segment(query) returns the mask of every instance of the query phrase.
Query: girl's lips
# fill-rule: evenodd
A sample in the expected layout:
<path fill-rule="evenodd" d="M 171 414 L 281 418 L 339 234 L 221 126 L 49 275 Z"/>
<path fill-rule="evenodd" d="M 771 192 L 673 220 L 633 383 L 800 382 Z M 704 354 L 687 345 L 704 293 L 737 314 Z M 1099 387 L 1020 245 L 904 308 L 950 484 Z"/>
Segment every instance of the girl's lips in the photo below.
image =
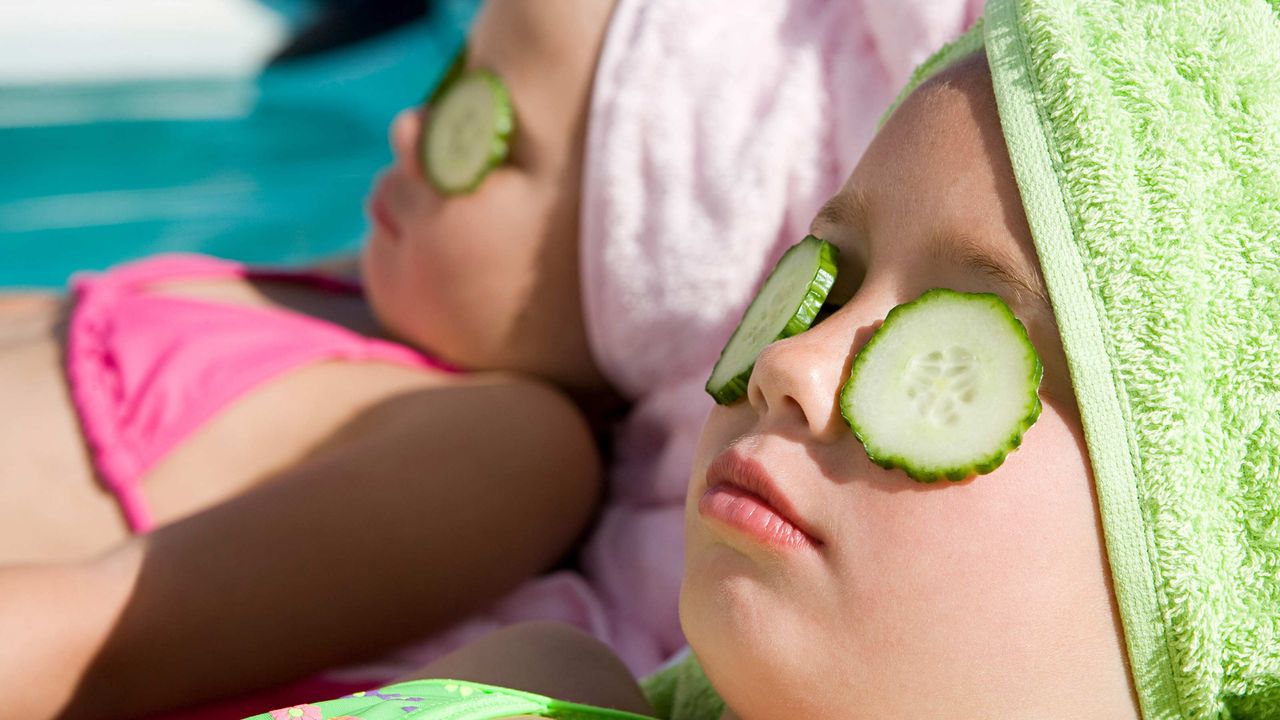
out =
<path fill-rule="evenodd" d="M 788 499 L 760 464 L 744 457 L 731 448 L 718 455 L 708 468 L 706 475 L 707 489 L 699 502 L 698 508 L 701 515 L 724 524 L 768 546 L 779 548 L 819 547 L 823 544 L 804 525 Z"/>

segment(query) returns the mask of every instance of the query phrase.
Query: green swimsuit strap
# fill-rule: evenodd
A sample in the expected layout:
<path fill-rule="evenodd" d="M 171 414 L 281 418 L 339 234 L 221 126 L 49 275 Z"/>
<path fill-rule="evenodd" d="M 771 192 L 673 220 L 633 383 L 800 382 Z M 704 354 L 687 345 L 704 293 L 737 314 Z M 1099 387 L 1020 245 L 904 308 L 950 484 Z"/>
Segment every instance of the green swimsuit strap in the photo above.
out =
<path fill-rule="evenodd" d="M 621 711 L 561 701 L 537 694 L 473 682 L 443 679 L 426 679 L 398 683 L 375 691 L 361 692 L 338 699 L 277 710 L 255 716 L 247 720 L 405 720 L 496 720 L 522 715 L 532 715 L 563 720 L 654 720 L 649 717 Z"/>

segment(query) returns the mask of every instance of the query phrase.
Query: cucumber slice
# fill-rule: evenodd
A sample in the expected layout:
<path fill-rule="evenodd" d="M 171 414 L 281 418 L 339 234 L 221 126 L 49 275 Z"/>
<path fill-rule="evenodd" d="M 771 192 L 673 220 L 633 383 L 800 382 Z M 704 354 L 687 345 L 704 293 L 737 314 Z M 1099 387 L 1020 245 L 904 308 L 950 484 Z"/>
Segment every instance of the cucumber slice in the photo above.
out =
<path fill-rule="evenodd" d="M 1023 434 L 1038 418 L 1041 406 L 1037 391 L 1044 370 L 1025 328 L 999 296 L 989 293 L 973 294 L 938 288 L 930 290 L 915 300 L 893 308 L 853 362 L 840 399 L 841 412 L 873 462 L 885 468 L 900 468 L 917 481 L 932 482 L 942 478 L 956 481 L 995 470 L 1020 443 Z"/>
<path fill-rule="evenodd" d="M 732 404 L 744 395 L 757 356 L 770 343 L 802 332 L 811 326 L 834 282 L 837 271 L 837 249 L 829 243 L 810 235 L 786 251 L 765 281 L 724 348 L 706 385 L 707 392 L 721 405 Z"/>
<path fill-rule="evenodd" d="M 509 151 L 509 140 L 515 126 L 515 117 L 509 94 L 501 78 L 487 70 L 472 70 L 464 73 L 448 84 L 432 107 L 422 143 L 423 162 L 428 176 L 434 186 L 444 194 L 459 194 L 469 192 L 479 185 L 490 170 L 504 161 Z"/>

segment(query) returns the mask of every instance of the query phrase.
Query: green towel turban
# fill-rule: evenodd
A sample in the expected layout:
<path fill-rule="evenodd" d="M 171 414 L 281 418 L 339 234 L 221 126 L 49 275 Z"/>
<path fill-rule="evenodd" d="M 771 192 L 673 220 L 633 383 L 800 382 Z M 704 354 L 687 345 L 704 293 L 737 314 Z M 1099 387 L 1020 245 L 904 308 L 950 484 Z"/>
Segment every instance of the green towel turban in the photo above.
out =
<path fill-rule="evenodd" d="M 1007 145 L 1062 336 L 1084 425 L 1129 657 L 1144 718 L 1280 718 L 1280 0 L 1077 0 L 988 0 L 984 21 L 919 69 L 911 87 L 950 63 L 985 46 Z"/>
<path fill-rule="evenodd" d="M 942 68 L 985 47 L 1008 149 L 1063 341 L 1082 418 L 1132 671 L 1144 719 L 1280 719 L 1280 0 L 988 0 L 984 20 L 921 66 L 900 98 Z M 652 684 L 692 717 L 717 717 L 722 706 L 691 659 Z"/>

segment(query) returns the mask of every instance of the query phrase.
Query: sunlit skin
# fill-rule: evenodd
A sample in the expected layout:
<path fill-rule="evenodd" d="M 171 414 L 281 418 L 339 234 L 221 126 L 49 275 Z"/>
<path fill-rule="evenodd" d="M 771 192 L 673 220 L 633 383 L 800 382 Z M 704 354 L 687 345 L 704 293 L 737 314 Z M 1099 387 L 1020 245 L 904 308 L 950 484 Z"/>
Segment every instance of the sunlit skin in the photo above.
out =
<path fill-rule="evenodd" d="M 6 401 L 0 434 L 0 685 L 6 695 L 5 717 L 127 718 L 285 682 L 431 635 L 562 560 L 582 538 L 602 497 L 602 459 L 594 438 L 618 405 L 587 349 L 577 280 L 578 188 L 589 92 L 612 6 L 607 0 L 503 0 L 485 5 L 469 34 L 470 62 L 505 78 L 519 122 L 511 157 L 469 195 L 444 198 L 424 180 L 419 149 L 423 109 L 402 112 L 390 129 L 394 163 L 370 189 L 379 206 L 363 254 L 367 298 L 323 292 L 297 283 L 188 279 L 153 284 L 146 292 L 313 316 L 367 336 L 401 340 L 473 372 L 454 374 L 384 362 L 332 360 L 295 367 L 239 396 L 193 432 L 140 479 L 157 528 L 147 535 L 130 535 L 115 498 L 99 483 L 71 402 L 65 370 L 66 317 L 75 299 L 53 295 L 0 295 L 0 396 Z"/>
<path fill-rule="evenodd" d="M 818 219 L 811 231 L 841 249 L 840 310 L 800 335 L 771 345 L 758 357 L 745 401 L 712 411 L 701 438 L 687 500 L 686 568 L 681 603 L 682 627 L 710 678 L 731 708 L 725 718 L 1127 718 L 1137 718 L 1082 433 L 1060 340 L 1049 309 L 978 272 L 932 258 L 921 249 L 930 235 L 962 232 L 1038 271 L 1032 242 L 1004 146 L 984 58 L 979 55 L 917 89 L 887 122 L 840 193 L 862 196 L 863 211 Z M 994 472 L 959 483 L 922 484 L 873 464 L 840 415 L 836 401 L 853 357 L 891 309 L 933 287 L 999 293 L 1025 324 L 1046 369 L 1040 393 L 1045 408 L 1016 451 Z M 807 541 L 779 543 L 706 509 L 707 469 L 713 463 L 743 477 L 753 467 L 769 477 Z"/>
<path fill-rule="evenodd" d="M 384 326 L 397 335 L 460 366 L 475 369 L 516 369 L 543 377 L 582 393 L 604 393 L 608 388 L 588 349 L 580 298 L 577 245 L 581 168 L 590 80 L 577 70 L 594 68 L 596 44 L 580 40 L 597 36 L 612 4 L 565 3 L 556 13 L 532 3 L 498 3 L 481 15 L 470 38 L 468 67 L 497 71 L 511 90 L 517 124 L 507 161 L 492 170 L 473 193 L 445 197 L 427 183 L 418 148 L 430 109 L 413 108 L 396 117 L 389 136 L 397 161 L 378 179 L 369 204 L 381 208 L 390 224 L 375 222 L 362 254 L 363 274 L 373 309 Z M 565 107 L 581 110 L 566 117 Z"/>

